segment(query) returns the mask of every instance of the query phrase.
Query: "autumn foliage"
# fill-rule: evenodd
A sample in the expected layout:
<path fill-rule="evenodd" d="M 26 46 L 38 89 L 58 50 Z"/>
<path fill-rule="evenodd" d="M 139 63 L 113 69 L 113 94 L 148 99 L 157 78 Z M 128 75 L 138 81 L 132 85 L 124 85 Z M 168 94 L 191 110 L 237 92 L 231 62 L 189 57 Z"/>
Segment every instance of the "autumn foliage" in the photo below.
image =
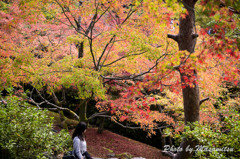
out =
<path fill-rule="evenodd" d="M 182 89 L 188 87 L 192 88 L 197 84 L 200 89 L 199 95 L 201 99 L 210 98 L 200 105 L 200 123 L 216 124 L 220 122 L 218 113 L 214 106 L 226 90 L 228 84 L 239 87 L 240 71 L 239 60 L 240 56 L 239 47 L 239 3 L 232 1 L 210 1 L 202 0 L 197 2 L 194 10 L 196 14 L 196 24 L 195 29 L 197 41 L 194 53 L 183 50 L 179 51 L 177 43 L 171 39 L 167 38 L 167 34 L 178 34 L 179 25 L 178 18 L 187 19 L 189 8 L 184 9 L 185 4 L 174 1 L 123 0 L 119 1 L 113 0 L 108 1 L 104 0 L 74 1 L 66 0 L 18 0 L 14 1 L 0 1 L 0 8 L 0 91 L 12 86 L 23 89 L 24 83 L 30 84 L 33 88 L 56 99 L 56 95 L 63 92 L 71 97 L 71 90 L 78 93 L 72 95 L 80 101 L 96 100 L 96 108 L 101 112 L 107 112 L 100 115 L 127 127 L 135 126 L 140 127 L 152 134 L 159 129 L 171 128 L 176 135 L 184 129 Z M 56 101 L 65 101 L 64 95 L 51 104 L 63 108 L 68 106 Z M 181 81 L 180 73 L 185 75 Z M 199 77 L 194 76 L 196 71 Z"/>

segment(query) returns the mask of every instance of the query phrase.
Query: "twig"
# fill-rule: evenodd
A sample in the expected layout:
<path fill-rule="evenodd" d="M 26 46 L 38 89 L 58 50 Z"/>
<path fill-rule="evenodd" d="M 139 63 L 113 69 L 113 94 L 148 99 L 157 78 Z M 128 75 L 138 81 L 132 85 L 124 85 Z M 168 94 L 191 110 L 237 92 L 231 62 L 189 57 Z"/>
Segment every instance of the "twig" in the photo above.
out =
<path fill-rule="evenodd" d="M 131 11 L 129 11 L 127 16 L 121 24 L 122 26 L 129 18 L 136 10 L 137 9 L 133 10 L 132 11 L 132 6 L 130 10 Z"/>
<path fill-rule="evenodd" d="M 59 0 L 55 0 L 56 3 L 57 1 L 57 3 L 61 8 L 65 16 L 68 20 L 71 25 L 71 26 L 75 28 L 76 31 L 77 29 L 75 25 L 74 25 L 67 15 L 64 8 L 58 1 Z"/>
<path fill-rule="evenodd" d="M 115 63 L 123 59 L 131 56 L 135 56 L 140 55 L 146 53 L 146 51 L 143 52 L 134 54 L 132 54 L 123 56 L 118 59 L 111 62 L 107 64 L 103 65 L 102 66 L 102 67 L 106 67 Z"/>

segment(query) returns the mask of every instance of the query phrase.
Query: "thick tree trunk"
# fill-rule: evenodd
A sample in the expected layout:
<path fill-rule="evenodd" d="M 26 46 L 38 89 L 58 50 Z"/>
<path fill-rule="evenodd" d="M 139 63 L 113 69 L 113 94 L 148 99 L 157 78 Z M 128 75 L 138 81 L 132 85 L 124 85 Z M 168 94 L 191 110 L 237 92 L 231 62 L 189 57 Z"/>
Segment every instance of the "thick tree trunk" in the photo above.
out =
<path fill-rule="evenodd" d="M 195 31 L 195 14 L 194 7 L 197 1 L 198 0 L 183 0 L 182 2 L 187 10 L 188 11 L 188 15 L 184 18 L 180 18 L 179 30 L 179 34 L 177 35 L 168 35 L 168 37 L 173 39 L 178 43 L 179 49 L 180 50 L 186 50 L 191 53 L 193 53 L 195 48 L 196 41 L 197 35 Z M 193 83 L 194 86 L 190 87 L 189 85 L 184 84 L 185 82 L 185 78 L 193 78 L 191 77 L 197 78 L 197 74 L 196 70 L 186 70 L 184 72 L 180 71 L 181 80 L 183 88 L 182 90 L 183 94 L 184 112 L 185 121 L 185 125 L 192 122 L 199 121 L 199 113 L 200 107 L 199 102 L 200 104 L 199 95 L 199 88 L 197 84 L 198 83 Z M 173 156 L 173 158 L 178 159 L 186 159 L 190 157 L 191 157 L 193 152 L 187 151 L 186 147 L 194 149 L 197 143 L 196 141 L 193 141 L 189 139 L 184 139 L 180 145 L 183 151 L 179 152 Z M 191 71 L 190 74 L 185 72 L 186 71 Z"/>

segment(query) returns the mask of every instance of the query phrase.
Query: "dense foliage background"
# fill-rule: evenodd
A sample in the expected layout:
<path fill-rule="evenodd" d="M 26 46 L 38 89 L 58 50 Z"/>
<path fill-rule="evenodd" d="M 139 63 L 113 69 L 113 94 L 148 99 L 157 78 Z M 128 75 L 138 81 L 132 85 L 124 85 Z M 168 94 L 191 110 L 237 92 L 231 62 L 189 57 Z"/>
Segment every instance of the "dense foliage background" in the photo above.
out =
<path fill-rule="evenodd" d="M 120 0 L 90 0 L 86 1 L 66 0 L 2 0 L 0 4 L 0 95 L 1 113 L 1 151 L 9 152 L 13 158 L 29 158 L 42 157 L 47 154 L 57 154 L 69 149 L 71 139 L 67 134 L 68 130 L 74 127 L 74 122 L 69 122 L 68 118 L 77 121 L 85 121 L 99 126 L 99 133 L 109 123 L 113 123 L 124 128 L 135 130 L 141 129 L 146 132 L 148 137 L 157 135 L 161 149 L 168 144 L 183 147 L 189 145 L 193 147 L 197 144 L 213 148 L 229 147 L 234 148 L 234 152 L 200 151 L 194 154 L 168 154 L 176 157 L 187 158 L 194 155 L 200 158 L 216 157 L 221 158 L 239 157 L 238 138 L 240 102 L 240 66 L 239 62 L 240 56 L 239 47 L 240 5 L 238 1 L 230 0 L 216 0 L 212 1 L 204 0 Z M 59 126 L 64 129 L 61 133 L 56 134 L 52 132 L 53 122 L 52 115 Z M 145 134 L 138 138 L 146 138 Z"/>

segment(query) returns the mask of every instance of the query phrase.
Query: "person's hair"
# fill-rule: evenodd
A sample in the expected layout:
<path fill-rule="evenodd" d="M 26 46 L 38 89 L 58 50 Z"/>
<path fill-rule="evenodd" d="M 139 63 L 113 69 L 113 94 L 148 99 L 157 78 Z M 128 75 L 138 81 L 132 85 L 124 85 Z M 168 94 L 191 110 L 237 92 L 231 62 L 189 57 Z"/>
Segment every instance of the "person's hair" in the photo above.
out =
<path fill-rule="evenodd" d="M 84 132 L 87 128 L 87 124 L 84 122 L 80 122 L 76 127 L 72 135 L 72 139 L 74 139 L 76 136 L 79 137 L 80 140 L 85 140 L 85 136 L 86 137 L 84 133 Z"/>

